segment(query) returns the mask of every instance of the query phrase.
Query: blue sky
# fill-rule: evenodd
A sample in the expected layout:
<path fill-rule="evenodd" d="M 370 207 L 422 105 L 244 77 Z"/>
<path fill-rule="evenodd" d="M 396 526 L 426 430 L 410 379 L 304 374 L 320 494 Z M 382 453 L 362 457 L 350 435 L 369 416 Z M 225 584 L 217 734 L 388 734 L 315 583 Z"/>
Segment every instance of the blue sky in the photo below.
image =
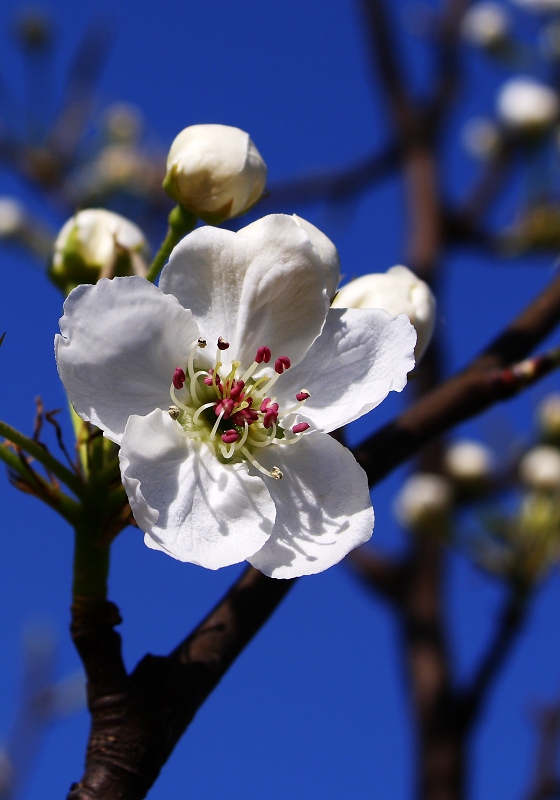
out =
<path fill-rule="evenodd" d="M 321 575 L 301 580 L 202 708 L 149 795 L 153 800 L 261 798 L 267 800 L 407 799 L 411 797 L 413 749 L 397 632 L 390 612 L 359 587 L 343 564 Z M 248 130 L 269 166 L 270 183 L 314 169 L 339 167 L 365 156 L 387 140 L 387 121 L 377 85 L 373 87 L 358 6 L 349 0 L 270 3 L 160 0 L 156 3 L 100 0 L 88 6 L 67 0 L 49 4 L 58 33 L 55 83 L 58 92 L 74 48 L 88 21 L 97 17 L 113 27 L 116 38 L 100 84 L 99 107 L 121 99 L 142 108 L 151 136 L 165 148 L 184 125 L 206 122 L 230 124 Z M 0 680 L 3 702 L 0 712 L 0 738 L 8 732 L 17 705 L 21 631 L 33 619 L 50 619 L 60 639 L 58 673 L 62 677 L 80 666 L 67 634 L 72 532 L 47 508 L 12 489 L 0 474 L 3 550 L 0 586 Z M 542 586 L 524 632 L 484 714 L 472 746 L 472 798 L 520 797 L 526 789 L 532 766 L 534 738 L 528 712 L 536 703 L 556 697 L 560 686 L 560 650 L 557 633 L 560 585 L 555 575 Z M 215 573 L 180 563 L 144 547 L 140 532 L 129 528 L 115 542 L 110 595 L 122 610 L 125 661 L 131 668 L 145 652 L 168 652 L 211 607 L 241 570 L 233 567 Z M 0 418 L 30 433 L 37 393 L 48 408 L 64 406 L 51 346 L 61 309 L 61 297 L 30 260 L 4 248 L 0 252 L 0 329 L 8 332 L 2 351 Z M 450 372 L 461 366 L 547 282 L 555 266 L 551 257 L 500 263 L 466 252 L 447 257 L 438 320 L 445 341 Z M 401 183 L 391 179 L 343 208 L 290 207 L 322 228 L 339 247 L 343 272 L 349 277 L 385 269 L 403 260 L 403 199 Z M 456 556 L 451 556 L 448 583 L 449 630 L 459 676 L 466 678 L 491 630 L 501 595 L 499 586 Z M 57 800 L 80 775 L 89 719 L 84 711 L 53 726 L 29 782 L 28 799 Z M 495 89 L 507 74 L 469 52 L 465 57 L 469 78 L 448 128 L 446 190 L 456 197 L 469 185 L 476 165 L 460 150 L 460 124 L 472 113 L 491 113 Z M 501 428 L 526 437 L 536 402 L 559 383 L 554 376 L 514 402 L 494 410 L 464 430 L 502 446 Z M 401 470 L 372 493 L 377 519 L 374 540 L 380 547 L 398 548 L 401 540 L 392 517 L 391 501 L 405 471 Z M 6 32 L 19 3 L 6 0 L 0 9 L 0 72 L 17 92 L 23 89 L 22 63 Z M 0 194 L 17 193 L 57 228 L 65 218 L 28 193 L 19 180 L 0 170 Z M 428 62 L 423 44 L 407 37 L 405 61 L 419 90 L 423 89 Z M 354 441 L 396 414 L 402 403 L 395 395 L 350 434 Z M 508 219 L 524 186 L 514 181 L 496 218 Z M 406 6 L 398 2 L 396 18 Z"/>

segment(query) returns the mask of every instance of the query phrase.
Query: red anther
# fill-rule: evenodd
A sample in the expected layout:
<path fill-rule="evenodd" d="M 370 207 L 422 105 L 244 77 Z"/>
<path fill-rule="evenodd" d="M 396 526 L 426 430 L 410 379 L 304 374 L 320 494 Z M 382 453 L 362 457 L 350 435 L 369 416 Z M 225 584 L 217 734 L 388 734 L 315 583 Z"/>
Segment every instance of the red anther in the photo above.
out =
<path fill-rule="evenodd" d="M 310 428 L 310 424 L 303 422 L 297 424 L 292 427 L 292 431 L 294 434 L 298 434 Z"/>
<path fill-rule="evenodd" d="M 270 406 L 266 412 L 264 416 L 263 425 L 267 429 L 271 427 L 276 421 L 278 417 L 278 412 Z"/>
<path fill-rule="evenodd" d="M 228 419 L 233 410 L 234 406 L 234 401 L 229 398 L 225 398 L 215 405 L 215 413 L 217 417 L 223 412 L 224 419 Z"/>
<path fill-rule="evenodd" d="M 296 394 L 296 399 L 301 402 L 309 398 L 310 394 L 305 391 L 303 391 Z"/>
<path fill-rule="evenodd" d="M 256 411 L 246 408 L 235 413 L 231 418 L 234 424 L 241 426 L 246 422 L 249 426 L 258 420 L 258 415 Z"/>
<path fill-rule="evenodd" d="M 265 346 L 260 346 L 256 352 L 255 361 L 258 363 L 269 363 L 271 356 L 271 352 L 269 348 Z"/>
<path fill-rule="evenodd" d="M 271 401 L 271 397 L 265 397 L 260 406 L 260 411 L 264 413 L 267 409 Z"/>
<path fill-rule="evenodd" d="M 221 337 L 219 337 L 217 342 L 217 346 L 219 350 L 224 351 L 222 350 L 226 350 L 230 347 L 230 343 L 226 341 Z"/>
<path fill-rule="evenodd" d="M 234 429 L 230 429 L 221 435 L 221 439 L 225 444 L 230 444 L 238 440 L 239 436 L 238 432 Z"/>
<path fill-rule="evenodd" d="M 232 388 L 230 392 L 230 397 L 235 400 L 239 399 L 244 387 L 244 381 L 238 381 Z"/>
<path fill-rule="evenodd" d="M 290 359 L 285 356 L 280 356 L 275 363 L 275 370 L 278 374 L 282 374 L 285 369 L 289 369 L 291 365 Z"/>
<path fill-rule="evenodd" d="M 172 381 L 175 389 L 182 389 L 184 385 L 186 378 L 185 372 L 181 367 L 177 367 L 174 372 Z"/>
<path fill-rule="evenodd" d="M 204 378 L 203 383 L 209 386 L 213 385 L 213 380 L 211 376 L 207 376 L 209 377 Z"/>

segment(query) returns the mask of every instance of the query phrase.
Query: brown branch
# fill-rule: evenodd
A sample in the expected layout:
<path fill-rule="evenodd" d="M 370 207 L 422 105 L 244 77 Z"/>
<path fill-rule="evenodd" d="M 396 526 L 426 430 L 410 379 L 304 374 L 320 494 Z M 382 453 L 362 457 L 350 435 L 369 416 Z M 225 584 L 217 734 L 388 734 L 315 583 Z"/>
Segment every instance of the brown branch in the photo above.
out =
<path fill-rule="evenodd" d="M 350 552 L 345 560 L 353 569 L 354 573 L 363 584 L 383 598 L 397 605 L 402 602 L 403 590 L 407 577 L 405 567 L 402 562 L 383 555 L 370 547 L 362 547 Z"/>
<path fill-rule="evenodd" d="M 92 726 L 87 750 L 85 771 L 82 780 L 71 787 L 67 800 L 140 800 L 145 797 L 182 734 L 200 706 L 215 687 L 235 659 L 270 616 L 295 582 L 270 579 L 250 567 L 196 630 L 168 656 L 145 656 L 128 676 L 122 660 L 120 637 L 113 629 L 121 620 L 117 608 L 111 603 L 84 609 L 73 608 L 72 636 L 84 666 L 88 681 L 88 704 L 92 717 Z"/>
<path fill-rule="evenodd" d="M 482 657 L 468 688 L 458 692 L 462 707 L 459 722 L 467 729 L 479 713 L 488 695 L 490 688 L 497 677 L 522 629 L 526 617 L 527 607 L 527 598 L 515 593 L 509 597 L 503 608 L 492 638 L 485 653 Z"/>
<path fill-rule="evenodd" d="M 468 368 L 444 383 L 422 398 L 396 419 L 374 434 L 353 452 L 367 473 L 371 485 L 378 483 L 396 467 L 416 454 L 433 439 L 460 423 L 482 412 L 498 401 L 510 398 L 526 385 L 523 374 L 517 374 L 516 369 L 500 368 L 522 358 L 553 330 L 560 320 L 560 276 L 558 276 Z M 535 365 L 537 370 L 530 380 L 537 380 L 554 366 L 546 360 Z"/>

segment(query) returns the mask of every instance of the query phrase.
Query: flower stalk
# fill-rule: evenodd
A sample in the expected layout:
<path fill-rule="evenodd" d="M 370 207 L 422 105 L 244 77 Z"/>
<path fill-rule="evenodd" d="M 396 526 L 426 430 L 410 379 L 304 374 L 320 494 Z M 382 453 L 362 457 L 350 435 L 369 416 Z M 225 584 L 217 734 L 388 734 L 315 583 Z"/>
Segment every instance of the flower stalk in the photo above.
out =
<path fill-rule="evenodd" d="M 193 214 L 189 212 L 180 205 L 176 205 L 169 214 L 168 221 L 169 226 L 167 234 L 148 270 L 146 277 L 147 280 L 153 283 L 157 278 L 161 270 L 167 261 L 173 249 L 180 240 L 184 236 L 195 228 L 197 221 L 197 217 Z"/>

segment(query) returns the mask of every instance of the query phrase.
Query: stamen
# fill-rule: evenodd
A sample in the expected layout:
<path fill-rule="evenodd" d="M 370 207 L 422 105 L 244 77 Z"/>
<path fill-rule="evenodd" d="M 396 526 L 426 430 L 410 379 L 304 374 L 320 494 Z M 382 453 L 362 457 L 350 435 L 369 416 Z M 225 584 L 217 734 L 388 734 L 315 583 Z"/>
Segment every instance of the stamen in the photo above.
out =
<path fill-rule="evenodd" d="M 198 346 L 202 349 L 206 347 L 207 346 L 207 342 L 204 338 L 200 337 L 197 341 Z"/>
<path fill-rule="evenodd" d="M 200 404 L 200 400 L 198 396 L 197 389 L 196 380 L 194 370 L 194 356 L 197 348 L 197 344 L 196 342 L 191 351 L 188 362 L 188 371 L 190 382 L 190 393 L 196 404 Z"/>
<path fill-rule="evenodd" d="M 227 447 L 223 444 L 220 443 L 220 450 L 222 454 L 222 456 L 226 459 L 231 459 L 235 452 L 235 446 L 236 445 L 232 444 L 228 447 Z"/>
<path fill-rule="evenodd" d="M 194 413 L 194 410 L 180 401 L 178 399 L 176 395 L 174 386 L 171 383 L 170 390 L 170 394 L 171 398 L 176 406 L 182 410 L 192 414 Z"/>
<path fill-rule="evenodd" d="M 172 382 L 174 387 L 179 390 L 183 388 L 186 378 L 185 372 L 182 368 L 178 367 L 174 370 Z"/>
<path fill-rule="evenodd" d="M 198 425 L 200 416 L 202 412 L 208 408 L 215 406 L 214 402 L 210 402 L 200 406 L 194 414 L 192 420 L 194 425 Z"/>
<path fill-rule="evenodd" d="M 230 343 L 226 341 L 220 336 L 218 339 L 217 344 L 218 349 L 222 351 L 226 350 L 230 347 Z"/>
<path fill-rule="evenodd" d="M 220 423 L 224 414 L 223 410 L 218 417 L 211 431 L 209 439 L 212 441 L 214 440 Z"/>
<path fill-rule="evenodd" d="M 279 374 L 281 374 L 286 370 L 290 368 L 291 364 L 290 359 L 285 356 L 281 356 L 276 359 L 274 370 Z"/>
<path fill-rule="evenodd" d="M 174 405 L 170 405 L 168 409 L 169 416 L 174 420 L 177 420 L 180 414 L 180 411 L 178 407 Z"/>
<path fill-rule="evenodd" d="M 310 394 L 306 389 L 302 389 L 301 391 L 296 394 L 296 400 L 302 402 L 309 398 Z"/>
<path fill-rule="evenodd" d="M 221 439 L 224 443 L 229 444 L 235 442 L 240 438 L 238 433 L 235 429 L 231 429 L 222 434 Z"/>
<path fill-rule="evenodd" d="M 291 429 L 294 434 L 298 434 L 309 429 L 310 427 L 311 426 L 307 423 L 303 422 L 295 425 Z"/>
<path fill-rule="evenodd" d="M 261 447 L 266 447 L 270 445 L 276 437 L 276 433 L 277 427 L 273 422 L 269 429 L 271 434 L 268 434 L 264 440 L 257 439 L 253 436 L 250 437 L 248 441 L 252 446 Z"/>
<path fill-rule="evenodd" d="M 244 432 L 240 440 L 237 441 L 235 445 L 235 449 L 238 449 L 242 448 L 246 441 L 248 436 L 249 430 L 249 426 L 247 421 L 245 419 L 244 424 Z"/>
<path fill-rule="evenodd" d="M 271 352 L 269 348 L 265 346 L 260 346 L 256 352 L 255 361 L 258 365 L 263 362 L 265 363 L 269 363 L 271 358 Z"/>
<path fill-rule="evenodd" d="M 229 418 L 233 410 L 235 405 L 234 401 L 229 398 L 224 398 L 221 402 L 217 403 L 215 407 L 215 414 L 223 415 L 225 419 Z"/>
<path fill-rule="evenodd" d="M 271 471 L 266 470 L 262 465 L 257 462 L 248 450 L 244 446 L 241 451 L 254 467 L 261 472 L 261 473 L 278 480 L 282 478 L 283 474 L 278 467 L 273 467 Z"/>

